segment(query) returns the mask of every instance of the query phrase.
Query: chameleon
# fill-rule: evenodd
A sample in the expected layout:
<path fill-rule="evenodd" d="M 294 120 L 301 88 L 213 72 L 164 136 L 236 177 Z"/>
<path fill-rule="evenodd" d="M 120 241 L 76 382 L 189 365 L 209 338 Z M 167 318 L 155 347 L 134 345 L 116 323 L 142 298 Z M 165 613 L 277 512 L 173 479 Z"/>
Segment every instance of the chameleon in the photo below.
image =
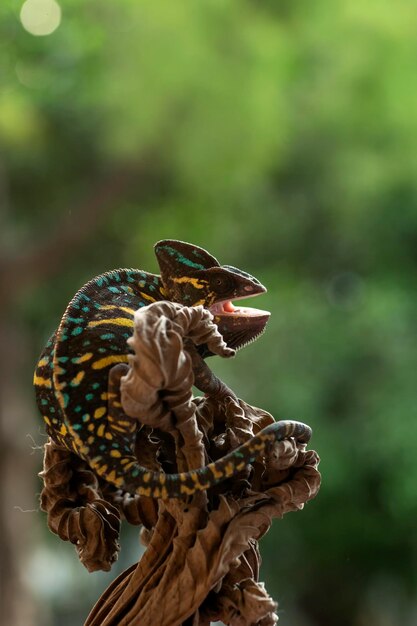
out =
<path fill-rule="evenodd" d="M 257 458 L 274 442 L 290 437 L 306 443 L 311 435 L 311 429 L 300 422 L 286 420 L 273 423 L 227 455 L 201 468 L 175 474 L 151 471 L 139 464 L 133 452 L 138 422 L 123 413 L 119 397 L 113 391 L 120 367 L 126 373 L 129 351 L 127 341 L 133 333 L 133 317 L 136 310 L 158 301 L 169 301 L 188 306 L 202 305 L 212 313 L 213 319 L 228 348 L 233 352 L 252 342 L 262 334 L 270 316 L 269 312 L 247 307 L 237 307 L 231 302 L 265 293 L 266 289 L 255 277 L 231 265 L 220 265 L 216 258 L 199 246 L 176 240 L 163 240 L 156 243 L 154 248 L 160 270 L 159 275 L 136 269 L 120 269 L 108 271 L 90 280 L 77 292 L 68 305 L 57 329 L 47 343 L 38 361 L 33 378 L 37 404 L 44 421 L 47 433 L 53 441 L 79 456 L 102 478 L 116 487 L 134 494 L 164 499 L 184 498 L 211 487 L 236 474 Z M 212 354 L 206 345 L 198 346 L 193 358 L 194 385 L 201 391 L 212 396 L 236 398 L 233 393 L 207 366 L 205 359 Z"/>

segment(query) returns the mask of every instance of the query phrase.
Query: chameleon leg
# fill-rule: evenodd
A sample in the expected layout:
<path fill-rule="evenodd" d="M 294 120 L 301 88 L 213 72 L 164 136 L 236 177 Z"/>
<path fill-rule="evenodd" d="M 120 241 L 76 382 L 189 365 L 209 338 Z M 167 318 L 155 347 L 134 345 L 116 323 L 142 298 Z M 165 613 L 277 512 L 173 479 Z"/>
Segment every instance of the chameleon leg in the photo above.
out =
<path fill-rule="evenodd" d="M 234 392 L 213 373 L 199 353 L 194 345 L 187 342 L 186 348 L 192 359 L 192 367 L 194 375 L 194 384 L 199 390 L 208 395 L 219 400 L 227 398 L 231 398 L 237 402 L 237 398 Z"/>

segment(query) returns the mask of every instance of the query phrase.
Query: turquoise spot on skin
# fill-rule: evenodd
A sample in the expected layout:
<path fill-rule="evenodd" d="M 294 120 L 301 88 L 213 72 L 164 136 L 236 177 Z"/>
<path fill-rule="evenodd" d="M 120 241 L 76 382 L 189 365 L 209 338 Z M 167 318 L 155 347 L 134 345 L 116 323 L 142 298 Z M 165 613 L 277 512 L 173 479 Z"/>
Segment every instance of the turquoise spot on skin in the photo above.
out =
<path fill-rule="evenodd" d="M 99 450 L 104 452 L 105 450 L 106 452 L 107 446 L 103 444 L 99 446 Z"/>
<path fill-rule="evenodd" d="M 96 383 L 92 384 L 92 389 L 96 390 L 97 389 L 101 386 L 100 385 L 99 383 Z"/>
<path fill-rule="evenodd" d="M 112 442 L 112 446 L 113 448 L 117 448 L 121 447 L 118 445 L 120 444 L 116 442 Z"/>
<path fill-rule="evenodd" d="M 193 262 L 192 260 L 185 257 L 179 252 L 173 248 L 169 246 L 163 246 L 163 248 L 170 256 L 174 257 L 176 261 L 189 267 L 202 270 L 207 269 L 203 265 Z"/>
<path fill-rule="evenodd" d="M 143 288 L 144 287 L 146 283 L 145 280 L 140 280 L 139 283 L 139 287 Z"/>
<path fill-rule="evenodd" d="M 63 333 L 60 337 L 60 341 L 66 341 L 68 339 L 68 335 L 64 334 Z"/>
<path fill-rule="evenodd" d="M 137 477 L 139 475 L 139 471 L 138 469 L 134 469 L 131 471 L 131 475 L 134 477 Z"/>
<path fill-rule="evenodd" d="M 95 301 L 94 306 L 96 309 L 101 309 L 101 304 L 97 302 L 96 303 Z"/>
<path fill-rule="evenodd" d="M 99 287 L 103 286 L 104 282 L 104 278 L 102 276 L 101 278 L 97 278 L 96 283 Z"/>
<path fill-rule="evenodd" d="M 116 281 L 117 282 L 121 282 L 121 277 L 119 273 L 118 272 L 114 272 L 112 275 L 112 276 Z"/>
<path fill-rule="evenodd" d="M 78 326 L 73 329 L 71 333 L 72 336 L 77 336 L 83 332 L 83 328 L 80 326 Z"/>
<path fill-rule="evenodd" d="M 67 407 L 69 403 L 69 395 L 67 394 L 63 394 L 64 408 L 68 408 Z"/>
<path fill-rule="evenodd" d="M 88 415 L 90 414 L 85 414 L 82 416 L 82 420 L 85 422 L 88 421 L 90 416 Z"/>
<path fill-rule="evenodd" d="M 72 426 L 73 430 L 76 430 L 77 431 L 82 429 L 83 428 L 81 424 L 73 424 Z"/>
<path fill-rule="evenodd" d="M 89 340 L 85 340 L 87 341 L 84 341 L 82 345 L 85 346 L 86 346 L 90 345 L 91 341 Z"/>
<path fill-rule="evenodd" d="M 81 405 L 77 405 L 74 409 L 74 411 L 78 413 L 81 412 L 82 408 Z"/>
<path fill-rule="evenodd" d="M 84 299 L 86 301 L 90 301 L 90 297 L 89 297 L 85 294 L 84 293 L 80 293 L 79 296 L 80 299 Z"/>
<path fill-rule="evenodd" d="M 101 347 L 99 349 L 98 347 L 98 352 L 103 353 L 107 352 L 107 348 Z"/>
<path fill-rule="evenodd" d="M 78 318 L 70 317 L 66 317 L 67 321 L 78 324 L 83 323 L 84 319 L 82 317 Z"/>
<path fill-rule="evenodd" d="M 89 312 L 90 308 L 88 306 L 84 306 L 83 308 L 82 306 L 82 310 L 85 312 Z"/>
<path fill-rule="evenodd" d="M 49 411 L 50 411 L 51 414 L 55 413 L 55 409 L 54 407 L 50 407 Z"/>
<path fill-rule="evenodd" d="M 67 356 L 61 356 L 63 357 L 59 357 L 58 360 L 61 363 L 66 363 L 68 361 L 69 357 Z"/>
<path fill-rule="evenodd" d="M 130 282 L 135 282 L 135 278 L 132 275 L 128 274 L 127 277 L 127 281 Z"/>
<path fill-rule="evenodd" d="M 151 291 L 155 291 L 155 285 L 151 284 L 149 286 L 149 290 Z"/>
<path fill-rule="evenodd" d="M 94 394 L 90 393 L 87 393 L 85 397 L 87 401 L 91 401 L 94 397 Z"/>
<path fill-rule="evenodd" d="M 115 337 L 114 333 L 106 333 L 100 336 L 101 339 L 105 340 L 109 340 L 114 338 Z"/>
<path fill-rule="evenodd" d="M 107 287 L 109 288 L 107 289 L 113 293 L 119 294 L 121 293 L 119 288 L 113 286 L 109 286 L 111 287 Z"/>
<path fill-rule="evenodd" d="M 42 405 L 45 406 L 49 404 L 48 400 L 44 399 L 42 399 L 41 402 Z"/>

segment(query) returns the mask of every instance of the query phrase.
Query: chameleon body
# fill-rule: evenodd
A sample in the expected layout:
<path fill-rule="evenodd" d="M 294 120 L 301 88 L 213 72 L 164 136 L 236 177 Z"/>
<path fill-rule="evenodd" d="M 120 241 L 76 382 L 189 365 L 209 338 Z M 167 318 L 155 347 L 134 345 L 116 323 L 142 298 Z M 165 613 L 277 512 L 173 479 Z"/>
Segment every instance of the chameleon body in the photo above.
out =
<path fill-rule="evenodd" d="M 129 351 L 127 341 L 132 334 L 134 311 L 151 303 L 166 300 L 189 306 L 202 305 L 213 313 L 215 322 L 229 349 L 239 349 L 261 334 L 268 320 L 269 312 L 233 306 L 230 301 L 266 292 L 259 281 L 247 273 L 230 266 L 221 266 L 216 259 L 197 246 L 172 240 L 165 240 L 156 244 L 155 249 L 161 272 L 161 276 L 134 269 L 114 270 L 96 277 L 81 288 L 70 302 L 58 328 L 46 345 L 35 370 L 34 381 L 37 403 L 44 420 L 48 435 L 56 442 L 82 458 L 105 480 L 117 487 L 136 494 L 162 498 L 185 497 L 206 489 L 237 473 L 261 454 L 269 443 L 292 436 L 307 442 L 311 433 L 308 427 L 298 422 L 278 422 L 264 429 L 256 436 L 221 459 L 202 468 L 177 475 L 151 471 L 139 465 L 132 452 L 139 423 L 123 413 L 116 385 L 126 371 Z M 193 357 L 193 368 L 196 386 L 207 394 L 225 396 L 233 394 L 210 370 L 203 359 L 211 354 L 206 346 L 201 346 Z"/>

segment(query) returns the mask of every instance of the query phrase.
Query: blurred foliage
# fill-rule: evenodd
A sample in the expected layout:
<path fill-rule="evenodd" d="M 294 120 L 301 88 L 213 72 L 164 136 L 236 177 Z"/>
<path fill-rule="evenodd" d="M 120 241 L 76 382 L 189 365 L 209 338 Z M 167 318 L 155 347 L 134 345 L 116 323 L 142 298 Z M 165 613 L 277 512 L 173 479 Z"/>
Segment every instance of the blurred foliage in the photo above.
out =
<path fill-rule="evenodd" d="M 273 312 L 266 335 L 231 362 L 210 363 L 248 402 L 267 408 L 276 417 L 297 417 L 315 428 L 313 444 L 322 457 L 323 487 L 317 499 L 305 511 L 276 523 L 263 543 L 264 579 L 283 610 L 280 624 L 368 626 L 416 623 L 417 541 L 414 529 L 417 510 L 415 376 L 416 371 L 417 159 L 416 5 L 412 0 L 295 0 L 291 1 L 215 0 L 163 2 L 62 0 L 62 25 L 48 37 L 32 37 L 19 24 L 20 1 L 4 0 L 0 7 L 0 148 L 3 188 L 2 246 L 16 255 L 48 237 L 52 226 L 95 189 L 98 180 L 120 167 L 138 168 L 138 177 L 99 224 L 85 246 L 79 247 L 54 277 L 27 289 L 16 306 L 16 316 L 31 334 L 34 358 L 75 290 L 89 277 L 118 265 L 158 271 L 151 246 L 162 237 L 179 238 L 202 245 L 224 262 L 250 270 L 270 288 L 258 305 Z M 30 365 L 21 378 L 27 394 Z"/>

